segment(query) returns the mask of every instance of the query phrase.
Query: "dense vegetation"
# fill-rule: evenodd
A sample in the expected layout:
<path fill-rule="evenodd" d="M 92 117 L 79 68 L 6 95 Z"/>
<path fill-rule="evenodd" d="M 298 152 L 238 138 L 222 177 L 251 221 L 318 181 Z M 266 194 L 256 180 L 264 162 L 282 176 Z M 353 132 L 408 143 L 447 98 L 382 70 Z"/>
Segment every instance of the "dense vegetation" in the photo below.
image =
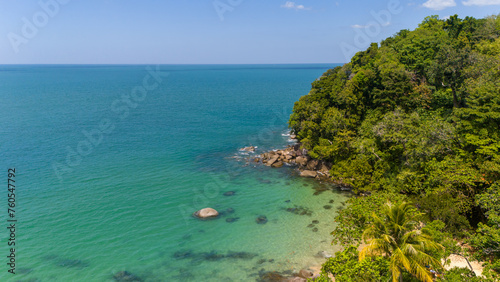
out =
<path fill-rule="evenodd" d="M 500 15 L 481 19 L 470 18 L 460 19 L 455 15 L 443 21 L 436 16 L 428 17 L 414 31 L 404 30 L 378 44 L 374 43 L 365 51 L 357 53 L 348 64 L 329 70 L 313 84 L 310 93 L 296 102 L 289 124 L 293 131 L 312 157 L 332 163 L 331 178 L 339 184 L 350 187 L 359 195 L 372 195 L 352 198 L 337 218 L 338 224 L 333 233 L 335 242 L 346 246 L 346 251 L 337 255 L 347 261 L 356 251 L 347 246 L 360 244 L 363 231 L 373 223 L 372 210 L 381 217 L 384 204 L 389 200 L 396 204 L 406 201 L 418 210 L 418 219 L 446 250 L 433 253 L 434 258 L 441 258 L 453 252 L 465 253 L 455 242 L 467 243 L 470 247 L 470 257 L 487 262 L 486 273 L 491 280 L 500 273 L 500 22 Z M 377 270 L 389 267 L 385 262 L 371 259 L 357 262 L 352 268 L 375 264 L 380 268 L 367 268 L 368 274 L 375 278 L 363 281 L 378 281 L 389 274 Z M 466 275 L 457 270 L 449 273 L 460 278 Z"/>

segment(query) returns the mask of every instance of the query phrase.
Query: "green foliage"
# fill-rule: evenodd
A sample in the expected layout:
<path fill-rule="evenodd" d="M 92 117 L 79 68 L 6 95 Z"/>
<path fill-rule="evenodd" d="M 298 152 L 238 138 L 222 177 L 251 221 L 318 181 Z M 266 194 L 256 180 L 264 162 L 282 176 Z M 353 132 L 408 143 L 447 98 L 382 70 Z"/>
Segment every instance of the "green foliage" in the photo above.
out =
<path fill-rule="evenodd" d="M 390 278 L 389 267 L 389 261 L 383 257 L 366 258 L 362 260 L 358 260 L 359 253 L 355 246 L 351 246 L 341 252 L 337 252 L 334 257 L 328 259 L 322 266 L 321 276 L 318 281 L 330 281 L 327 274 L 331 274 L 335 277 L 335 281 L 342 282 L 365 282 L 386 281 Z"/>
<path fill-rule="evenodd" d="M 467 268 L 461 268 L 455 267 L 445 272 L 443 281 L 450 282 L 485 282 L 489 280 L 475 276 L 474 272 Z"/>
<path fill-rule="evenodd" d="M 500 183 L 500 66 L 500 15 L 479 19 L 468 17 L 461 19 L 455 14 L 444 21 L 436 16 L 427 17 L 414 31 L 402 30 L 379 44 L 374 43 L 365 51 L 358 52 L 349 63 L 326 72 L 312 84 L 311 91 L 296 102 L 288 124 L 312 157 L 333 163 L 330 175 L 337 184 L 350 187 L 357 195 L 371 193 L 370 197 L 352 198 L 337 219 L 337 226 L 333 232 L 334 242 L 346 245 L 359 243 L 362 229 L 372 223 L 370 212 L 379 209 L 390 194 L 393 201 L 410 200 L 424 213 L 420 220 L 437 234 L 462 237 L 472 234 L 469 240 L 476 258 L 488 261 L 488 272 L 493 276 L 499 272 L 500 238 L 498 211 L 490 201 L 497 199 L 499 192 L 496 183 Z M 448 248 L 453 248 L 451 244 L 443 243 Z"/>
<path fill-rule="evenodd" d="M 382 207 L 382 217 L 379 217 L 375 212 L 372 214 L 373 220 L 372 224 L 363 231 L 363 238 L 367 244 L 359 254 L 359 259 L 362 260 L 369 256 L 383 256 L 389 259 L 389 269 L 392 274 L 392 281 L 396 282 L 401 279 L 404 270 L 423 281 L 432 281 L 432 276 L 430 268 L 440 272 L 443 268 L 439 256 L 433 257 L 445 248 L 434 241 L 428 229 L 417 230 L 418 221 L 415 219 L 420 215 L 414 212 L 414 208 L 405 202 L 394 205 L 389 202 Z"/>
<path fill-rule="evenodd" d="M 478 259 L 486 259 L 492 263 L 490 268 L 494 271 L 500 273 L 500 192 L 500 185 L 495 183 L 487 189 L 484 193 L 476 196 L 476 200 L 487 219 L 486 223 L 479 223 L 476 234 L 470 238 L 469 243 L 474 247 L 475 253 L 475 257 Z"/>
<path fill-rule="evenodd" d="M 389 201 L 396 203 L 400 203 L 406 200 L 405 195 L 389 193 L 376 193 L 376 194 L 369 196 L 354 197 L 349 199 L 345 208 L 339 211 L 336 217 L 335 216 L 336 227 L 332 233 L 333 237 L 333 244 L 340 244 L 345 247 L 352 245 L 360 245 L 363 231 L 367 226 L 371 224 L 373 219 L 372 214 L 375 212 L 381 215 L 382 208 L 385 203 Z"/>

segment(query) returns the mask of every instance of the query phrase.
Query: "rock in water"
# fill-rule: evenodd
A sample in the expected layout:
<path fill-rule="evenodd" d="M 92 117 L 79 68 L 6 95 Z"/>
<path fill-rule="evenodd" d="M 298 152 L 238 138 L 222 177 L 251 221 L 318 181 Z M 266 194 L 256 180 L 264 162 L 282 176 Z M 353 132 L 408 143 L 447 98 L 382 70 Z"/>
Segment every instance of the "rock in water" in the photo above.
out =
<path fill-rule="evenodd" d="M 220 214 L 214 209 L 210 208 L 204 208 L 194 213 L 194 217 L 195 216 L 199 218 L 209 218 L 216 217 Z"/>
<path fill-rule="evenodd" d="M 269 166 L 273 165 L 274 163 L 278 161 L 279 157 L 279 155 L 274 155 L 271 159 L 266 162 L 266 165 Z"/>
<path fill-rule="evenodd" d="M 282 161 L 279 161 L 274 163 L 273 162 L 272 167 L 277 168 L 282 167 L 284 165 Z"/>
<path fill-rule="evenodd" d="M 235 195 L 235 191 L 228 191 L 223 194 L 225 196 L 231 196 Z"/>
<path fill-rule="evenodd" d="M 124 282 L 125 281 L 131 281 L 138 282 L 143 281 L 142 279 L 131 273 L 127 271 L 120 271 L 113 276 L 113 279 L 116 281 Z"/>
<path fill-rule="evenodd" d="M 267 223 L 268 220 L 266 216 L 260 215 L 262 216 L 259 216 L 256 220 L 257 224 L 263 224 Z"/>
<path fill-rule="evenodd" d="M 302 177 L 315 178 L 317 176 L 317 172 L 315 171 L 307 170 L 305 170 L 301 172 L 300 175 Z"/>
<path fill-rule="evenodd" d="M 252 146 L 248 146 L 250 147 L 245 147 L 240 149 L 240 151 L 253 152 L 255 151 L 256 147 Z"/>
<path fill-rule="evenodd" d="M 307 158 L 302 156 L 300 156 L 296 158 L 296 163 L 300 165 L 301 166 L 306 166 L 307 164 Z"/>
<path fill-rule="evenodd" d="M 311 278 L 315 275 L 313 273 L 307 270 L 303 269 L 299 271 L 298 276 L 299 277 L 304 278 L 306 279 Z"/>

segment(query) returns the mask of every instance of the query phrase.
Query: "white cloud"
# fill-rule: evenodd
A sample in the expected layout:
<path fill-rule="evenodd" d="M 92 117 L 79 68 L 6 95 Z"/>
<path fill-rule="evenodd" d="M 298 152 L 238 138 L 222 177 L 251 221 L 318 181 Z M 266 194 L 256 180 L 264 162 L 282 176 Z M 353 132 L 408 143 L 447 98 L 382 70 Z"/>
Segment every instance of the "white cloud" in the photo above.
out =
<path fill-rule="evenodd" d="M 463 1 L 462 4 L 466 6 L 479 6 L 496 5 L 500 5 L 500 0 L 470 0 L 466 1 Z"/>
<path fill-rule="evenodd" d="M 303 5 L 298 5 L 294 2 L 288 1 L 283 5 L 280 6 L 283 8 L 289 9 L 302 10 L 310 10 L 310 8 L 307 8 Z"/>
<path fill-rule="evenodd" d="M 425 7 L 434 10 L 443 10 L 443 9 L 456 6 L 456 4 L 454 0 L 429 0 L 422 5 Z M 470 0 L 473 1 L 475 0 Z"/>

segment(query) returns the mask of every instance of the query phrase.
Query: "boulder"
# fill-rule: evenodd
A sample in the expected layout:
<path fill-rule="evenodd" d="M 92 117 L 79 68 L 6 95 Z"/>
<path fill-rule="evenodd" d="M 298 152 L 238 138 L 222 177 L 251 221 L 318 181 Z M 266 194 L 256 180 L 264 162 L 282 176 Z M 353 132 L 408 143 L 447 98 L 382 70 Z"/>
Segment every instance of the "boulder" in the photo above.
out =
<path fill-rule="evenodd" d="M 281 167 L 285 164 L 281 161 L 279 161 L 274 163 L 273 162 L 272 167 L 277 168 Z"/>
<path fill-rule="evenodd" d="M 307 164 L 307 158 L 302 156 L 298 156 L 296 159 L 296 163 L 300 165 L 301 166 L 306 166 Z"/>
<path fill-rule="evenodd" d="M 311 160 L 307 163 L 307 166 L 306 166 L 308 170 L 315 170 L 318 165 L 319 161 L 318 163 L 318 160 L 313 159 Z"/>
<path fill-rule="evenodd" d="M 216 217 L 220 214 L 214 209 L 210 208 L 204 208 L 194 213 L 194 217 L 195 216 L 199 218 L 209 218 Z"/>
<path fill-rule="evenodd" d="M 260 216 L 256 219 L 257 224 L 263 224 L 267 223 L 268 220 L 266 216 L 262 215 Z"/>
<path fill-rule="evenodd" d="M 332 255 L 325 251 L 319 251 L 315 256 L 315 257 L 324 258 L 329 258 L 333 257 Z"/>
<path fill-rule="evenodd" d="M 252 146 L 248 146 L 250 147 L 246 147 L 239 149 L 240 151 L 253 152 L 255 151 L 256 147 Z"/>
<path fill-rule="evenodd" d="M 329 172 L 330 168 L 329 167 L 325 162 L 321 162 L 320 166 L 319 164 L 319 168 L 318 170 L 324 173 L 325 173 Z"/>
<path fill-rule="evenodd" d="M 275 155 L 277 154 L 273 155 L 271 159 L 266 162 L 266 165 L 269 166 L 273 165 L 278 159 L 279 157 L 279 155 Z"/>
<path fill-rule="evenodd" d="M 301 177 L 314 178 L 317 176 L 317 172 L 316 171 L 306 170 L 305 170 L 300 173 L 300 175 Z"/>
<path fill-rule="evenodd" d="M 311 278 L 315 275 L 312 272 L 304 269 L 303 269 L 299 271 L 298 276 L 299 277 L 305 278 L 306 279 Z"/>

